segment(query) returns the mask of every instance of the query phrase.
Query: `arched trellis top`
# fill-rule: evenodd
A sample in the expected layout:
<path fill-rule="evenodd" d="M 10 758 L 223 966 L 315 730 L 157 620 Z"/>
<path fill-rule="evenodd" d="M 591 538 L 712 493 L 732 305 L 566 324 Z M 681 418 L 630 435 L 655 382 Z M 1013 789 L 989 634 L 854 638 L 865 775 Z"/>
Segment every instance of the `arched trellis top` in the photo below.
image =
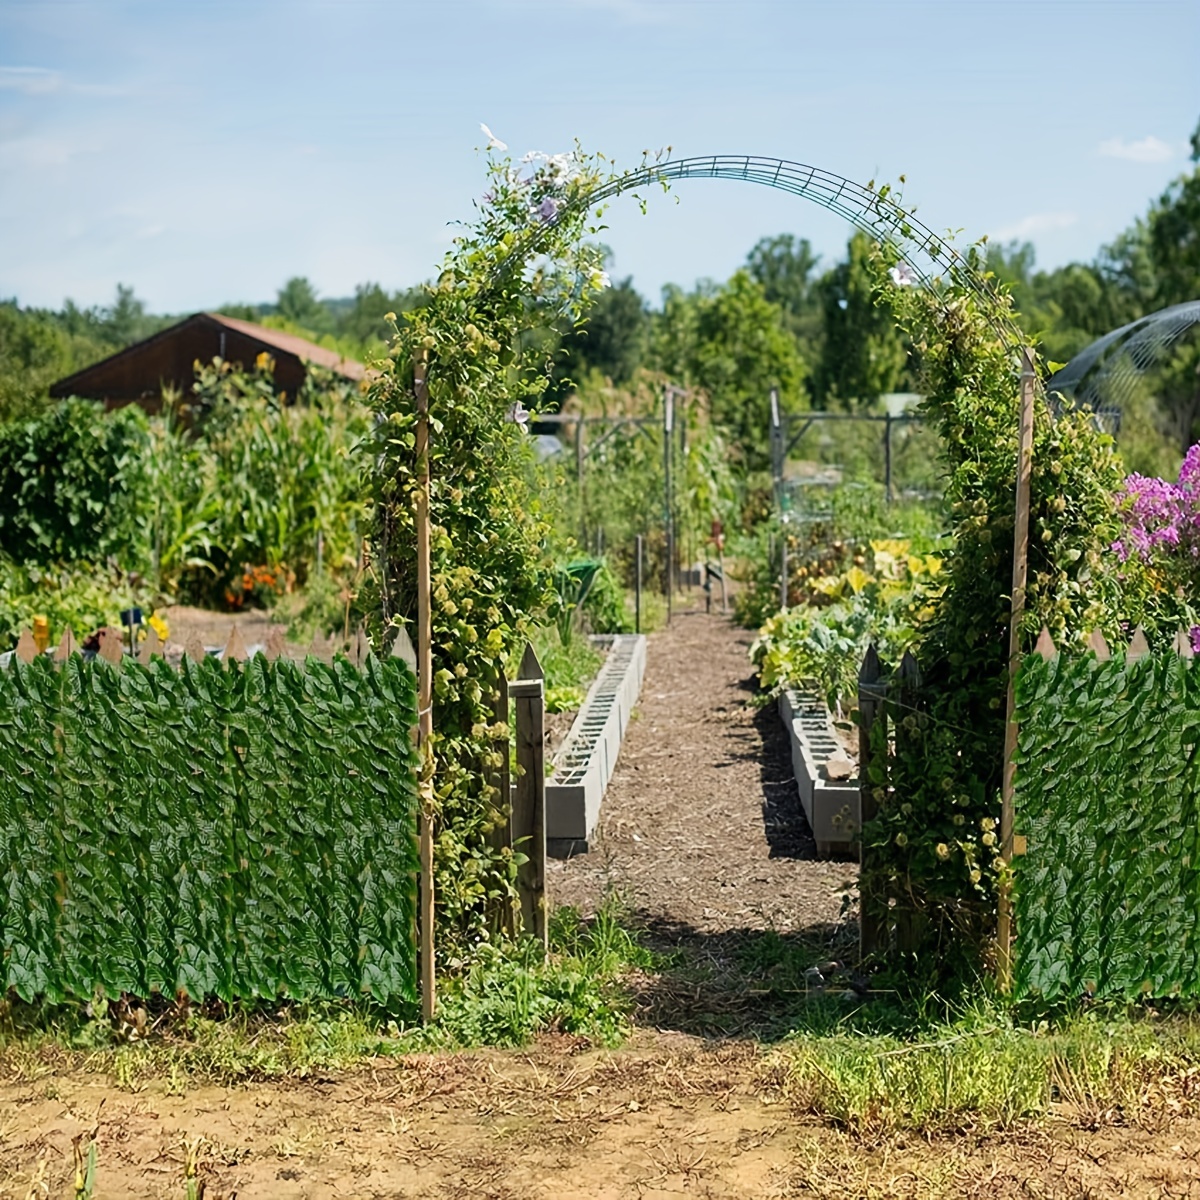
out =
<path fill-rule="evenodd" d="M 827 209 L 888 247 L 912 271 L 913 282 L 936 291 L 938 279 L 947 276 L 971 289 L 982 300 L 989 323 L 1014 350 L 1025 341 L 983 270 L 941 235 L 937 234 L 891 197 L 889 189 L 860 184 L 821 168 L 777 158 L 742 155 L 712 155 L 649 163 L 609 180 L 564 205 L 559 212 L 530 233 L 507 262 L 510 271 L 537 253 L 547 230 L 567 216 L 588 211 L 622 194 L 681 180 L 714 179 L 746 182 L 784 191 Z"/>
<path fill-rule="evenodd" d="M 1076 354 L 1069 363 L 1050 378 L 1047 385 L 1049 390 L 1059 392 L 1078 403 L 1100 408 L 1106 405 L 1119 406 L 1128 401 L 1141 376 L 1161 360 L 1191 330 L 1200 327 L 1200 300 L 1193 300 L 1149 314 L 1110 332 Z"/>

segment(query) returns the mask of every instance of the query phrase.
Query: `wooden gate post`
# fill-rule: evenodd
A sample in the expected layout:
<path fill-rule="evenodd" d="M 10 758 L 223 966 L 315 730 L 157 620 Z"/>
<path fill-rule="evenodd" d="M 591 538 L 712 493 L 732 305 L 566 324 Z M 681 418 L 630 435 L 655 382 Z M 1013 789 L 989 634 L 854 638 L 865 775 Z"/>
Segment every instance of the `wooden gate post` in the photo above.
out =
<path fill-rule="evenodd" d="M 528 857 L 518 869 L 518 887 L 522 928 L 540 941 L 544 952 L 548 952 L 548 933 L 546 893 L 545 771 L 544 726 L 544 675 L 532 646 L 527 645 L 522 661 L 518 680 L 508 683 L 509 696 L 515 701 L 518 775 L 512 809 L 511 833 L 514 847 Z"/>
<path fill-rule="evenodd" d="M 1014 846 L 1014 814 L 1015 762 L 1018 738 L 1015 710 L 1014 682 L 1020 659 L 1020 627 L 1025 605 L 1035 402 L 1035 371 L 1033 350 L 1026 346 L 1022 352 L 1019 442 L 1016 479 L 1014 538 L 1005 733 L 1000 822 L 1001 853 L 1007 867 L 1011 869 Z M 1009 993 L 1012 985 L 1012 904 L 1011 883 L 1003 876 L 998 898 L 996 962 L 997 984 L 1001 993 Z"/>
<path fill-rule="evenodd" d="M 871 769 L 875 759 L 872 747 L 872 732 L 877 721 L 884 723 L 886 743 L 886 714 L 883 703 L 886 688 L 876 648 L 871 643 L 863 660 L 858 680 L 860 821 L 859 840 L 860 874 L 860 955 L 865 958 L 879 949 L 883 941 L 884 903 L 877 887 L 869 878 L 870 859 L 862 829 L 879 814 L 874 792 L 877 785 L 871 780 Z M 886 748 L 882 760 L 886 770 Z"/>
<path fill-rule="evenodd" d="M 434 906 L 433 824 L 434 770 L 431 739 L 433 730 L 432 710 L 431 535 L 430 501 L 429 398 L 427 379 L 428 351 L 420 350 L 414 360 L 414 393 L 417 416 L 414 451 L 417 481 L 415 500 L 416 547 L 418 720 L 420 892 L 419 897 L 421 1017 L 428 1023 L 436 1015 L 436 980 L 434 956 L 435 911 Z"/>
<path fill-rule="evenodd" d="M 503 736 L 494 738 L 490 748 L 500 759 L 500 764 L 487 772 L 488 783 L 496 790 L 496 807 L 498 819 L 488 838 L 489 845 L 496 851 L 511 851 L 513 843 L 512 820 L 512 791 L 508 723 L 510 718 L 509 687 L 505 674 L 501 671 L 491 705 L 493 723 L 504 728 Z M 492 916 L 499 928 L 510 937 L 515 935 L 515 916 L 512 902 L 506 899 L 503 904 Z"/>
<path fill-rule="evenodd" d="M 894 742 L 897 761 L 902 762 L 910 754 L 921 735 L 919 731 L 907 732 L 906 718 L 916 715 L 924 706 L 921 689 L 923 680 L 919 664 L 910 649 L 903 656 L 896 673 L 895 692 L 895 708 L 897 712 Z M 903 953 L 915 952 L 919 948 L 927 923 L 924 913 L 910 903 L 897 899 L 894 923 L 896 950 Z M 895 803 L 903 803 L 907 797 L 897 791 Z M 904 782 L 909 773 L 900 771 L 900 782 Z"/>

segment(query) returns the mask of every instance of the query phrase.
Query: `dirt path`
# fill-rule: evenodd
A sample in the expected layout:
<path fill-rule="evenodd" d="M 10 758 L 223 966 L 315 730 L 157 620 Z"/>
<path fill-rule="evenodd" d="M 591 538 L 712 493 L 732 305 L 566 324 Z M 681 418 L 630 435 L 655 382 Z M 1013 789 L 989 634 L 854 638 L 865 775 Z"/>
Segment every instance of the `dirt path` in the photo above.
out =
<path fill-rule="evenodd" d="M 706 1045 L 678 1035 L 642 1034 L 618 1053 L 584 1052 L 550 1037 L 524 1052 L 424 1056 L 378 1061 L 350 1074 L 232 1087 L 174 1085 L 166 1080 L 123 1090 L 101 1075 L 58 1072 L 0 1084 L 0 1200 L 71 1195 L 71 1139 L 94 1125 L 99 1110 L 97 1200 L 183 1200 L 185 1148 L 198 1145 L 208 1200 L 579 1200 L 665 1200 L 669 1197 L 957 1200 L 963 1198 L 1200 1197 L 1200 1122 L 1184 1119 L 1155 1129 L 1121 1127 L 1087 1131 L 1063 1119 L 1007 1135 L 852 1137 L 793 1111 L 770 1064 L 745 1044 Z"/>
<path fill-rule="evenodd" d="M 646 673 L 637 715 L 629 727 L 589 853 L 551 865 L 551 903 L 570 903 L 589 911 L 612 893 L 631 906 L 635 919 L 665 940 L 714 954 L 763 930 L 811 943 L 814 956 L 826 955 L 855 935 L 842 916 L 843 899 L 857 877 L 854 863 L 817 860 L 812 835 L 798 801 L 788 744 L 774 706 L 753 708 L 754 678 L 747 651 L 753 635 L 723 618 L 692 610 L 676 616 L 669 629 L 650 635 Z"/>

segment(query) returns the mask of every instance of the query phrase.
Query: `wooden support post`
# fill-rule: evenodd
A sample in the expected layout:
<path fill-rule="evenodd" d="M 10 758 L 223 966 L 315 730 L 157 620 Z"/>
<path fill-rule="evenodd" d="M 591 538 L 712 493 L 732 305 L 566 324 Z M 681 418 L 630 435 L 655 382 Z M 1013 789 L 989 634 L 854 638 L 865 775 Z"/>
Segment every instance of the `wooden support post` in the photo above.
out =
<path fill-rule="evenodd" d="M 643 550 L 644 540 L 643 535 L 636 535 L 635 542 L 635 633 L 641 634 L 641 618 L 643 575 Z"/>
<path fill-rule="evenodd" d="M 876 760 L 872 745 L 872 732 L 877 722 L 887 722 L 883 703 L 886 685 L 882 680 L 882 670 L 876 649 L 873 642 L 868 648 L 860 669 L 858 681 L 860 822 L 863 828 L 877 816 L 879 807 L 875 797 L 875 788 L 881 786 L 872 780 L 872 767 Z M 878 950 L 884 941 L 884 902 L 875 883 L 870 877 L 870 860 L 861 826 L 859 832 L 860 880 L 860 954 L 864 959 Z M 886 747 L 881 764 L 886 770 Z"/>
<path fill-rule="evenodd" d="M 895 687 L 897 719 L 893 734 L 894 751 L 898 761 L 902 761 L 914 752 L 914 744 L 920 736 L 919 732 L 906 730 L 905 719 L 918 713 L 925 706 L 922 690 L 923 677 L 917 660 L 909 649 L 903 656 L 896 673 Z M 896 950 L 903 954 L 912 954 L 921 948 L 927 926 L 925 914 L 908 899 L 898 896 L 893 921 Z M 893 797 L 893 804 L 902 805 L 908 798 L 897 792 Z"/>
<path fill-rule="evenodd" d="M 581 550 L 586 550 L 587 540 L 587 513 L 585 501 L 585 419 L 581 414 L 575 421 L 575 434 L 576 440 L 575 449 L 579 514 L 580 544 Z"/>
<path fill-rule="evenodd" d="M 1000 824 L 1001 855 L 1006 865 L 1011 868 L 1014 848 L 1014 805 L 1015 763 L 1019 731 L 1015 718 L 1015 677 L 1020 661 L 1020 627 L 1024 611 L 1027 574 L 1030 504 L 1036 381 L 1033 350 L 1027 347 L 1022 350 L 1019 439 L 1016 478 L 1014 540 L 1005 735 Z M 998 897 L 996 964 L 998 989 L 1007 994 L 1012 987 L 1012 902 L 1011 885 L 1006 879 L 1001 886 Z"/>
<path fill-rule="evenodd" d="M 511 850 L 513 844 L 512 821 L 513 798 L 512 794 L 508 724 L 510 717 L 508 681 L 502 672 L 498 680 L 497 689 L 491 704 L 493 723 L 504 728 L 504 736 L 495 738 L 491 743 L 492 751 L 501 758 L 500 765 L 488 772 L 488 782 L 496 791 L 495 802 L 498 818 L 488 838 L 489 844 L 497 851 Z M 496 924 L 510 937 L 515 934 L 515 916 L 512 905 L 506 901 L 502 909 L 492 914 Z"/>
<path fill-rule="evenodd" d="M 417 556 L 417 635 L 419 798 L 420 807 L 419 828 L 420 876 L 419 903 L 421 1015 L 426 1023 L 436 1016 L 435 931 L 433 840 L 434 765 L 431 738 L 433 730 L 432 706 L 431 539 L 429 427 L 429 397 L 427 381 L 427 351 L 420 350 L 414 360 L 414 393 L 416 405 L 415 456 L 417 483 L 415 501 Z"/>
<path fill-rule="evenodd" d="M 674 526 L 672 474 L 672 452 L 674 419 L 674 390 L 668 386 L 664 394 L 664 433 L 663 444 L 664 466 L 664 516 L 665 538 L 665 576 L 664 585 L 667 602 L 667 624 L 671 622 L 672 615 L 674 584 Z"/>
<path fill-rule="evenodd" d="M 893 419 L 889 411 L 885 417 L 884 446 L 884 458 L 885 492 L 886 502 L 890 505 L 894 499 L 892 472 L 892 429 Z"/>
<path fill-rule="evenodd" d="M 512 809 L 512 836 L 514 847 L 527 856 L 527 860 L 518 870 L 518 887 L 522 928 L 541 942 L 544 952 L 548 952 L 548 932 L 546 894 L 545 773 L 544 724 L 544 683 L 543 672 L 532 647 L 527 645 L 522 661 L 519 680 L 509 683 L 509 695 L 515 700 L 518 775 Z"/>

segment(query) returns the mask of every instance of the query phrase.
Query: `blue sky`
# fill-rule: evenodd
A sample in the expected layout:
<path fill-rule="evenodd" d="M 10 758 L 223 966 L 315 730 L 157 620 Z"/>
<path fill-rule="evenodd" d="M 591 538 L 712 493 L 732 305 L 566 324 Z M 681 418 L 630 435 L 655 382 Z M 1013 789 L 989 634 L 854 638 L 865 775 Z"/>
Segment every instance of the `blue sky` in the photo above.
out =
<path fill-rule="evenodd" d="M 1041 266 L 1092 256 L 1187 167 L 1186 143 L 1200 116 L 1200 4 L 1195 0 L 895 0 L 891 3 L 729 0 L 0 0 L 0 295 L 38 306 L 107 303 L 118 281 L 132 284 L 154 311 L 183 312 L 228 302 L 269 300 L 289 275 L 307 274 L 324 296 L 346 295 L 365 279 L 400 288 L 429 276 L 484 183 L 479 122 L 485 122 L 517 152 L 567 150 L 575 139 L 632 167 L 645 149 L 671 145 L 677 154 L 753 153 L 808 162 L 862 182 L 907 176 L 906 196 L 930 227 L 1034 241 Z M 809 237 L 828 263 L 843 253 L 847 230 L 836 218 L 801 200 L 729 181 L 691 181 L 641 215 L 629 199 L 614 206 L 608 236 L 617 268 L 654 299 L 665 282 L 728 277 L 760 236 L 786 231 Z"/>

